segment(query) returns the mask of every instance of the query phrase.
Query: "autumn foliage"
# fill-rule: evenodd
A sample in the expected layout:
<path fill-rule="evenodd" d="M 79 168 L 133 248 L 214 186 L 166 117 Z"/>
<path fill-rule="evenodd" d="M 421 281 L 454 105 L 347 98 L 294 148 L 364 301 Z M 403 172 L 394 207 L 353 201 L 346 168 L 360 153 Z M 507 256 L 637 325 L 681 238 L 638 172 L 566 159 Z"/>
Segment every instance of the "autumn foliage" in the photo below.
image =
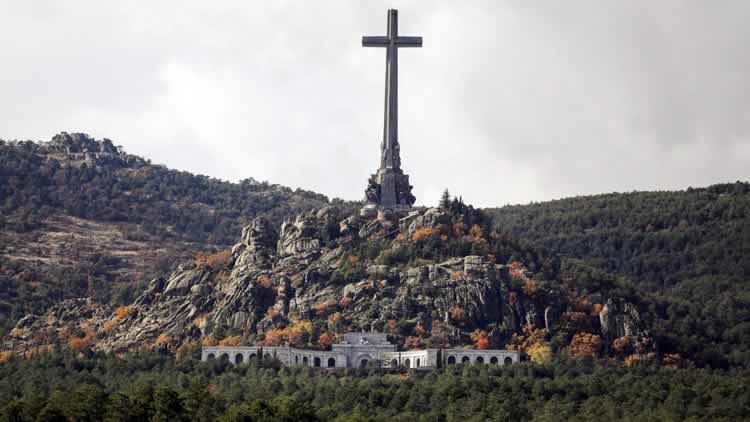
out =
<path fill-rule="evenodd" d="M 423 346 L 422 340 L 420 337 L 414 336 L 410 336 L 405 339 L 404 343 L 404 347 L 407 349 L 415 349 L 422 348 Z"/>
<path fill-rule="evenodd" d="M 210 254 L 200 252 L 195 256 L 194 261 L 197 265 L 207 265 L 214 269 L 221 269 L 227 267 L 231 259 L 231 250 L 226 250 Z"/>
<path fill-rule="evenodd" d="M 335 339 L 332 335 L 327 332 L 324 332 L 319 335 L 317 343 L 318 343 L 318 346 L 324 349 L 327 349 L 331 347 L 331 345 L 335 343 Z"/>
<path fill-rule="evenodd" d="M 68 348 L 75 353 L 79 353 L 89 347 L 92 342 L 94 338 L 94 332 L 90 329 L 85 329 L 83 337 L 79 337 L 75 336 L 68 339 Z"/>
<path fill-rule="evenodd" d="M 220 341 L 219 341 L 218 345 L 221 346 L 239 346 L 241 342 L 241 340 L 240 336 L 228 336 L 230 337 L 226 337 Z"/>
<path fill-rule="evenodd" d="M 546 362 L 552 356 L 551 348 L 545 337 L 546 333 L 545 330 L 536 328 L 530 325 L 523 326 L 523 335 L 514 334 L 510 343 L 505 346 L 510 350 L 517 350 L 525 352 L 529 357 L 533 363 L 540 364 Z"/>
<path fill-rule="evenodd" d="M 301 346 L 305 344 L 310 340 L 310 336 L 312 332 L 312 322 L 308 320 L 299 320 L 284 328 L 270 330 L 265 333 L 265 338 L 261 343 L 261 345 L 268 346 L 277 346 L 285 342 L 292 346 Z"/>
<path fill-rule="evenodd" d="M 204 346 L 209 347 L 218 345 L 218 340 L 212 336 L 206 336 L 201 339 L 201 343 L 203 347 Z"/>
<path fill-rule="evenodd" d="M 490 343 L 488 338 L 488 334 L 486 331 L 477 329 L 470 334 L 471 338 L 474 342 L 477 349 L 489 349 Z"/>
<path fill-rule="evenodd" d="M 666 367 L 675 369 L 682 368 L 686 368 L 692 366 L 692 362 L 690 360 L 682 358 L 680 355 L 675 353 L 676 354 L 664 354 L 661 361 L 662 365 Z"/>
<path fill-rule="evenodd" d="M 423 240 L 427 240 L 435 235 L 435 230 L 431 227 L 421 227 L 416 230 L 412 236 L 412 240 L 416 242 Z"/>
<path fill-rule="evenodd" d="M 114 310 L 115 320 L 120 321 L 124 319 L 129 315 L 132 308 L 132 305 L 128 305 L 126 306 L 119 306 Z"/>
<path fill-rule="evenodd" d="M 13 354 L 13 352 L 9 351 L 2 351 L 4 352 L 0 352 L 0 363 L 2 363 L 8 360 Z"/>
<path fill-rule="evenodd" d="M 448 311 L 448 312 L 450 319 L 456 322 L 464 322 L 466 318 L 466 315 L 465 310 L 457 306 L 452 306 Z"/>
<path fill-rule="evenodd" d="M 602 348 L 602 341 L 599 335 L 588 333 L 576 333 L 573 337 L 569 346 L 568 345 L 568 350 L 571 355 L 572 356 L 577 358 L 586 357 L 594 358 L 598 356 Z"/>
<path fill-rule="evenodd" d="M 550 345 L 546 342 L 539 342 L 533 344 L 527 348 L 526 352 L 530 359 L 532 363 L 539 364 L 543 364 L 549 361 L 552 355 L 552 351 Z"/>
<path fill-rule="evenodd" d="M 158 345 L 166 345 L 170 343 L 173 339 L 172 337 L 166 334 L 162 334 L 156 339 L 155 344 Z"/>

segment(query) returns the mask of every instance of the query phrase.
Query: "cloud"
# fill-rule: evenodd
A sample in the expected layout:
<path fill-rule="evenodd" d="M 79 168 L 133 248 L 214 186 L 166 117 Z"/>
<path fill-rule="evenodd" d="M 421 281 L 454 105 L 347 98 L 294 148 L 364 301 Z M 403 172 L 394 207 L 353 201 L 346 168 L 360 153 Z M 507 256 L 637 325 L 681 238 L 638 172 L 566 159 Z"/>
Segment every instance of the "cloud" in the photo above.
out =
<path fill-rule="evenodd" d="M 0 136 L 7 139 L 46 139 L 62 129 L 111 138 L 131 151 L 172 167 L 231 180 L 249 177 L 359 200 L 368 175 L 375 171 L 382 132 L 383 50 L 360 48 L 360 36 L 384 34 L 386 8 L 399 7 L 401 33 L 424 36 L 424 47 L 400 52 L 400 136 L 403 167 L 411 176 L 419 203 L 434 204 L 444 187 L 483 207 L 574 195 L 638 189 L 674 189 L 746 178 L 750 121 L 750 57 L 744 44 L 750 35 L 750 4 L 736 0 L 710 6 L 703 2 L 518 2 L 360 2 L 338 1 L 302 2 L 123 2 L 14 2 L 0 1 L 0 48 L 4 57 L 0 78 Z"/>

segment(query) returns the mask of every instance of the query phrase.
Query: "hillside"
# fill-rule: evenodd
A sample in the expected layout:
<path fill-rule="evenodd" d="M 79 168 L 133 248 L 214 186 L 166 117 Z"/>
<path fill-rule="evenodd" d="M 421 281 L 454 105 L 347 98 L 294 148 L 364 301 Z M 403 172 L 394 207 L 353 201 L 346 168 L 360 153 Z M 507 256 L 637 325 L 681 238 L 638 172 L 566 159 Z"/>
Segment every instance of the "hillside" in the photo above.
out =
<path fill-rule="evenodd" d="M 738 182 L 672 192 L 640 192 L 579 197 L 527 205 L 511 206 L 490 210 L 498 230 L 523 240 L 533 247 L 560 254 L 565 262 L 581 261 L 597 269 L 628 278 L 644 298 L 648 296 L 660 347 L 664 350 L 678 350 L 696 359 L 702 364 L 724 367 L 728 365 L 746 366 L 750 359 L 750 184 Z"/>
<path fill-rule="evenodd" d="M 637 296 L 612 277 L 597 277 L 597 284 L 577 287 L 574 280 L 563 279 L 559 262 L 494 231 L 486 214 L 456 201 L 450 208 L 416 209 L 405 218 L 363 219 L 334 206 L 303 213 L 283 223 L 278 230 L 261 217 L 244 228 L 239 242 L 230 249 L 182 264 L 171 274 L 155 278 L 132 305 L 111 308 L 86 299 L 67 300 L 42 315 L 26 315 L 3 341 L 4 350 L 33 354 L 60 345 L 79 352 L 125 352 L 143 348 L 186 355 L 203 345 L 257 344 L 275 346 L 286 343 L 293 346 L 325 349 L 346 331 L 383 331 L 404 350 L 423 347 L 513 348 L 521 351 L 540 364 L 559 354 L 591 358 L 608 357 L 625 362 L 661 362 L 669 367 L 687 365 L 678 355 L 659 355 L 649 331 L 650 320 L 640 312 Z"/>
<path fill-rule="evenodd" d="M 375 329 L 388 331 L 404 347 L 435 344 L 476 345 L 478 337 L 494 346 L 569 353 L 574 338 L 590 355 L 637 359 L 671 359 L 676 366 L 745 367 L 750 360 L 750 294 L 747 287 L 750 245 L 750 187 L 745 182 L 677 192 L 642 192 L 593 196 L 479 211 L 455 201 L 443 210 L 421 211 L 414 227 L 395 221 L 369 232 L 368 223 L 352 217 L 354 205 L 313 193 L 248 180 L 235 184 L 167 169 L 126 153 L 107 140 L 97 141 L 85 135 L 62 133 L 46 143 L 0 142 L 2 210 L 0 239 L 0 320 L 8 349 L 37 350 L 43 346 L 78 338 L 87 349 L 120 351 L 143 346 L 173 351 L 200 341 L 253 342 L 288 341 L 289 336 L 312 347 L 321 347 L 318 336 L 325 332 L 333 336 L 343 329 Z M 60 331 L 59 316 L 65 314 L 75 319 L 60 337 L 33 336 L 33 332 Z M 263 263 L 252 252 L 261 244 Z M 627 313 L 631 314 L 627 330 L 621 322 Z M 602 324 L 620 318 L 618 328 Z M 26 313 L 36 315 L 17 324 Z M 342 318 L 332 326 L 327 318 Z M 312 325 L 296 326 L 301 319 Z"/>
<path fill-rule="evenodd" d="M 277 224 L 290 215 L 329 204 L 329 200 L 323 195 L 247 179 L 237 184 L 165 168 L 143 158 L 128 154 L 107 139 L 95 140 L 84 134 L 61 133 L 48 142 L 0 141 L 0 333 L 7 333 L 17 319 L 29 312 L 43 313 L 50 304 L 67 298 L 90 296 L 101 302 L 130 303 L 153 276 L 172 270 L 176 263 L 192 258 L 196 253 L 220 250 L 234 243 L 241 228 L 256 216 L 262 216 Z"/>

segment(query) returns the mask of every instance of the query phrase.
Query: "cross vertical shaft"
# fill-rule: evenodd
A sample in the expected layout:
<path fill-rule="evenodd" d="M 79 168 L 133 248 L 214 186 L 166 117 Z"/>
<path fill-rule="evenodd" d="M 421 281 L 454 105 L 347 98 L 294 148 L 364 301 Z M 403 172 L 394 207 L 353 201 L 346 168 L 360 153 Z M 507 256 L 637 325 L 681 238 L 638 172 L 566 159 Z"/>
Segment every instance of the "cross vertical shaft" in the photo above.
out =
<path fill-rule="evenodd" d="M 398 17 L 397 10 L 390 9 L 388 13 L 388 23 L 387 25 L 389 41 L 386 52 L 385 110 L 384 117 L 384 133 L 381 158 L 381 168 L 400 168 L 400 157 L 397 157 L 398 152 L 394 150 L 398 144 L 397 136 L 398 134 L 398 49 L 396 45 L 396 41 L 398 36 Z"/>
<path fill-rule="evenodd" d="M 386 66 L 384 120 L 384 126 L 383 141 L 381 145 L 381 161 L 380 168 L 400 168 L 400 162 L 398 139 L 398 47 L 422 47 L 422 37 L 398 36 L 398 11 L 392 8 L 388 12 L 387 36 L 363 36 L 362 43 L 364 47 L 386 47 Z"/>
<path fill-rule="evenodd" d="M 422 37 L 398 36 L 398 12 L 392 8 L 388 12 L 387 27 L 387 34 L 383 36 L 364 36 L 361 43 L 365 47 L 382 47 L 386 49 L 385 95 L 383 138 L 381 145 L 380 165 L 376 174 L 372 175 L 365 191 L 367 204 L 362 211 L 362 215 L 371 214 L 373 209 L 405 210 L 409 208 L 414 203 L 415 199 L 411 192 L 412 187 L 409 183 L 409 177 L 401 171 L 400 152 L 398 137 L 398 47 L 422 47 Z"/>

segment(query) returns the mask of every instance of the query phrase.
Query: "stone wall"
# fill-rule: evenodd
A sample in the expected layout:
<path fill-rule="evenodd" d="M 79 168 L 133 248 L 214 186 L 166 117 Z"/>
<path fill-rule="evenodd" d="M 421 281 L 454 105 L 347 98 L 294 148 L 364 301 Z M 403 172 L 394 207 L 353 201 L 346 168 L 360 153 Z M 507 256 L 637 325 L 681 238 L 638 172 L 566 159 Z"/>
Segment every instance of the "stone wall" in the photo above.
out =
<path fill-rule="evenodd" d="M 363 367 L 376 363 L 383 367 L 391 368 L 401 366 L 414 369 L 424 368 L 425 369 L 438 367 L 439 349 L 400 351 L 393 350 L 393 345 L 349 345 L 337 344 L 332 351 L 323 351 L 291 348 L 287 346 L 275 347 L 241 346 L 234 347 L 220 346 L 203 348 L 201 360 L 224 359 L 235 364 L 245 363 L 262 355 L 263 359 L 277 359 L 283 364 L 289 366 L 308 366 L 326 368 L 350 368 Z M 520 352 L 507 350 L 442 349 L 442 365 L 461 364 L 492 364 L 504 365 L 520 362 Z"/>

